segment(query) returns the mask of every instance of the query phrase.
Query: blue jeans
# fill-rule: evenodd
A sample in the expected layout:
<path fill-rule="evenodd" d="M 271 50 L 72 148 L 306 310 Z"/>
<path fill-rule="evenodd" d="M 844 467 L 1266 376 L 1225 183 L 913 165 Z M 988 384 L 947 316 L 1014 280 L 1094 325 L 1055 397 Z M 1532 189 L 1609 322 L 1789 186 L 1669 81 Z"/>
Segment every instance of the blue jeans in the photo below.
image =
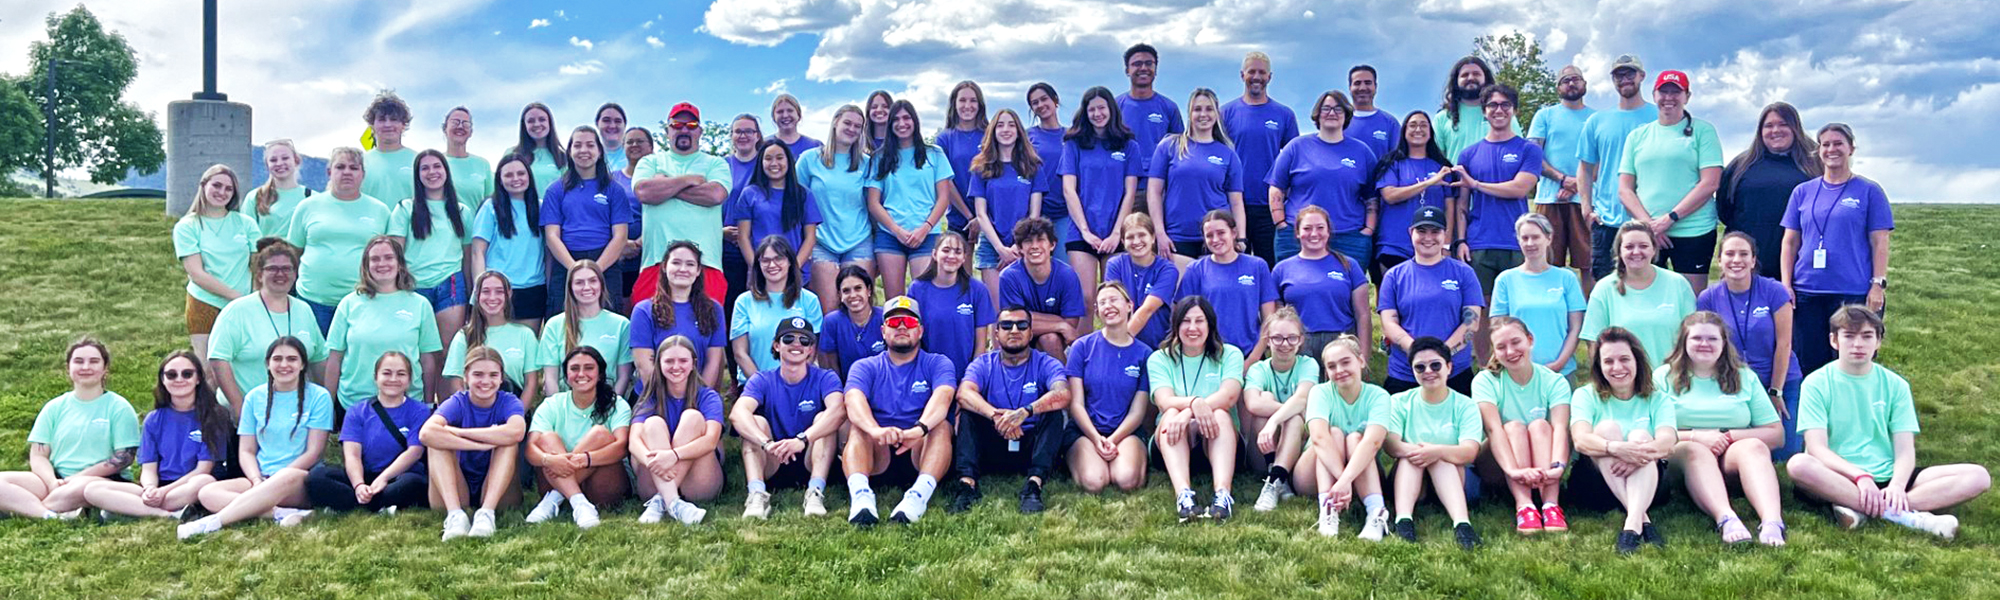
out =
<path fill-rule="evenodd" d="M 1591 249 L 1592 275 L 1600 278 L 1615 273 L 1617 227 L 1597 223 L 1592 225 L 1591 234 Z M 1594 282 L 1583 282 L 1584 287 L 1587 291 Z"/>
<path fill-rule="evenodd" d="M 1277 227 L 1273 239 L 1273 248 L 1274 264 L 1296 256 L 1300 251 L 1299 243 L 1293 230 L 1288 227 Z"/>
<path fill-rule="evenodd" d="M 331 323 L 337 309 L 337 305 L 324 305 L 308 300 L 301 298 L 309 306 L 313 313 L 314 317 L 323 336 L 329 332 Z"/>
<path fill-rule="evenodd" d="M 1790 417 L 1781 419 L 1785 441 L 1784 447 L 1773 450 L 1774 460 L 1783 461 L 1803 451 L 1803 439 L 1797 430 L 1797 419 L 1803 374 L 1793 373 L 1788 379 L 1785 386 L 1781 391 L 1784 397 L 1784 402 Z"/>
<path fill-rule="evenodd" d="M 428 300 L 432 305 L 434 311 L 442 311 L 449 308 L 467 305 L 466 281 L 463 272 L 453 274 L 437 286 L 415 290 L 417 294 Z"/>

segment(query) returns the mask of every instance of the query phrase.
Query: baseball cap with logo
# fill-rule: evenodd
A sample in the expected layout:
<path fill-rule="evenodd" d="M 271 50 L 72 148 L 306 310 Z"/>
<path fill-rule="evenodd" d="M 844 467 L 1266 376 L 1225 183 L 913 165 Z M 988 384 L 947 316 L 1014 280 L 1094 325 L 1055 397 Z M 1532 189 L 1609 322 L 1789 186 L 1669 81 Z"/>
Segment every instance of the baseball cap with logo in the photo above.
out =
<path fill-rule="evenodd" d="M 1631 69 L 1643 72 L 1644 68 L 1642 63 L 1636 56 L 1628 54 L 1618 56 L 1615 60 L 1611 68 L 1611 73 L 1615 75 L 1621 70 L 1626 69 Z"/>
<path fill-rule="evenodd" d="M 690 114 L 696 121 L 700 121 L 700 112 L 696 106 L 687 102 L 682 102 L 673 106 L 669 113 L 669 120 L 684 112 Z"/>
<path fill-rule="evenodd" d="M 907 296 L 897 296 L 883 305 L 884 317 L 894 316 L 900 312 L 921 320 L 921 315 L 916 301 Z"/>
<path fill-rule="evenodd" d="M 1653 86 L 1656 91 L 1665 86 L 1670 85 L 1676 85 L 1685 91 L 1691 89 L 1689 85 L 1688 77 L 1684 72 L 1676 70 L 1666 70 L 1659 73 Z"/>
<path fill-rule="evenodd" d="M 1444 230 L 1446 226 L 1444 209 L 1432 206 L 1423 206 L 1412 216 L 1411 229 L 1416 229 L 1424 227 L 1432 227 Z"/>
<path fill-rule="evenodd" d="M 782 339 L 787 333 L 801 333 L 817 341 L 817 336 L 809 321 L 801 317 L 791 317 L 780 320 L 776 328 L 773 339 Z"/>

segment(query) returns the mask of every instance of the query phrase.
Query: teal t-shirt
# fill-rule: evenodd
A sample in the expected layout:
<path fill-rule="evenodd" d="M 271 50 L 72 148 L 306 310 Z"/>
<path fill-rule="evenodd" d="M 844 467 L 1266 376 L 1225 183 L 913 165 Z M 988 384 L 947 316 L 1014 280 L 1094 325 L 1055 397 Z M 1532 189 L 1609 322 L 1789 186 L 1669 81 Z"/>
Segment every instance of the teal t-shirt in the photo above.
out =
<path fill-rule="evenodd" d="M 338 200 L 330 193 L 313 195 L 302 202 L 293 217 L 285 239 L 303 250 L 296 290 L 301 297 L 320 305 L 334 305 L 351 292 L 359 281 L 363 250 L 369 240 L 388 231 L 390 211 L 386 205 L 365 194 L 353 200 Z"/>
<path fill-rule="evenodd" d="M 1530 379 L 1525 385 L 1517 384 L 1512 376 L 1504 371 L 1481 370 L 1475 377 L 1472 384 L 1472 397 L 1476 402 L 1495 405 L 1503 422 L 1528 422 L 1550 419 L 1550 413 L 1555 406 L 1569 405 L 1572 389 L 1567 379 L 1542 365 L 1535 363 Z"/>
<path fill-rule="evenodd" d="M 1697 309 L 1695 296 L 1685 277 L 1659 268 L 1653 283 L 1643 290 L 1629 286 L 1622 295 L 1617 291 L 1617 274 L 1608 275 L 1597 282 L 1589 298 L 1580 339 L 1594 342 L 1606 327 L 1616 326 L 1629 330 L 1639 339 L 1651 363 L 1656 366 L 1663 363 L 1673 347 L 1682 320 Z"/>
<path fill-rule="evenodd" d="M 412 234 L 413 200 L 404 200 L 397 203 L 391 214 L 388 234 L 404 238 L 406 261 L 419 289 L 427 289 L 443 284 L 448 278 L 464 270 L 464 250 L 473 238 L 475 213 L 462 203 L 459 207 L 461 229 L 454 230 L 445 200 L 424 200 L 429 211 L 430 229 L 426 238 L 418 239 Z"/>
<path fill-rule="evenodd" d="M 375 362 L 388 351 L 398 351 L 409 357 L 412 364 L 409 396 L 424 398 L 423 353 L 443 351 L 435 317 L 430 301 L 408 290 L 368 296 L 354 292 L 341 300 L 336 309 L 327 338 L 328 349 L 343 352 L 339 390 L 341 406 L 350 408 L 377 395 L 374 372 Z"/>
<path fill-rule="evenodd" d="M 533 159 L 529 166 L 532 179 L 530 188 L 539 192 L 547 189 L 561 179 L 562 169 L 556 162 L 555 155 L 546 149 L 538 148 L 533 151 Z"/>
<path fill-rule="evenodd" d="M 1672 396 L 1657 388 L 1651 395 L 1622 400 L 1612 396 L 1599 396 L 1593 385 L 1587 385 L 1574 390 L 1570 403 L 1572 423 L 1587 423 L 1594 427 L 1605 421 L 1616 422 L 1623 433 L 1629 437 L 1632 433 L 1642 431 L 1650 435 L 1655 434 L 1659 428 L 1677 429 L 1678 425 Z"/>
<path fill-rule="evenodd" d="M 1172 389 L 1175 395 L 1201 397 L 1216 393 L 1227 379 L 1242 382 L 1243 364 L 1242 352 L 1233 346 L 1224 343 L 1219 359 L 1212 360 L 1202 356 L 1187 356 L 1171 345 L 1153 352 L 1146 365 L 1150 391 L 1155 391 L 1155 398 L 1159 397 L 1157 390 L 1164 388 Z"/>
<path fill-rule="evenodd" d="M 302 411 L 297 391 L 277 392 L 275 399 L 268 386 L 260 386 L 246 393 L 242 419 L 237 428 L 237 434 L 255 436 L 258 446 L 256 457 L 262 474 L 267 477 L 298 459 L 306 451 L 311 430 L 333 431 L 333 400 L 325 387 L 306 382 Z"/>
<path fill-rule="evenodd" d="M 1534 337 L 1532 360 L 1539 365 L 1547 365 L 1560 355 L 1571 331 L 1571 315 L 1587 311 L 1586 299 L 1576 273 L 1565 268 L 1551 267 L 1539 273 L 1529 273 L 1525 266 L 1508 269 L 1498 275 L 1493 286 L 1491 308 L 1493 316 L 1511 316 L 1522 321 Z M 1563 366 L 1560 373 L 1566 376 L 1575 370 L 1576 362 L 1573 355 Z"/>
<path fill-rule="evenodd" d="M 1246 393 L 1264 391 L 1272 393 L 1277 401 L 1281 403 L 1289 401 L 1301 386 L 1310 386 L 1320 382 L 1320 368 L 1316 362 L 1302 356 L 1295 359 L 1291 369 L 1281 373 L 1276 371 L 1269 359 L 1259 361 L 1249 368 L 1244 384 Z"/>
<path fill-rule="evenodd" d="M 578 339 L 581 344 L 595 348 L 607 362 L 607 372 L 601 375 L 606 378 L 615 378 L 616 367 L 633 363 L 629 345 L 629 319 L 608 310 L 603 310 L 595 317 L 582 321 Z M 557 369 L 558 389 L 568 389 L 567 377 L 562 376 L 563 369 L 562 362 L 567 352 L 565 338 L 570 319 L 568 313 L 562 313 L 546 322 L 540 337 L 535 368 L 553 367 Z"/>
<path fill-rule="evenodd" d="M 854 170 L 849 170 L 849 157 L 843 154 L 834 157 L 834 167 L 828 167 L 821 163 L 823 147 L 808 150 L 799 156 L 797 174 L 799 181 L 809 189 L 818 205 L 823 221 L 817 231 L 817 241 L 819 246 L 836 253 L 845 252 L 872 238 L 873 232 L 872 221 L 867 209 L 864 187 L 869 171 L 866 157 Z M 1043 157 L 1045 163 L 1051 157 Z"/>
<path fill-rule="evenodd" d="M 458 200 L 465 206 L 476 207 L 494 193 L 494 170 L 490 162 L 480 156 L 467 154 L 464 158 L 444 157 L 451 175 L 450 179 Z"/>
<path fill-rule="evenodd" d="M 1905 379 L 1880 365 L 1874 365 L 1868 374 L 1860 376 L 1848 375 L 1835 361 L 1807 376 L 1802 384 L 1797 423 L 1799 433 L 1818 428 L 1827 431 L 1827 446 L 1838 455 L 1875 476 L 1878 481 L 1887 481 L 1893 476 L 1894 458 L 1892 433 L 1916 433 L 1920 430 L 1909 385 Z"/>
<path fill-rule="evenodd" d="M 325 339 L 309 306 L 305 301 L 296 297 L 287 297 L 288 307 L 282 312 L 271 312 L 258 294 L 253 293 L 231 302 L 220 311 L 209 338 L 208 360 L 221 360 L 229 363 L 239 391 L 245 393 L 268 382 L 265 358 L 271 343 L 283 336 L 295 337 L 305 345 L 308 360 L 313 363 L 324 361 L 328 355 Z"/>
<path fill-rule="evenodd" d="M 1778 422 L 1779 417 L 1766 390 L 1754 371 L 1746 366 L 1739 369 L 1740 390 L 1734 394 L 1724 394 L 1715 378 L 1690 377 L 1687 391 L 1676 391 L 1672 385 L 1673 377 L 1668 369 L 1655 370 L 1655 388 L 1669 393 L 1674 400 L 1677 427 L 1687 429 L 1737 429 L 1761 426 Z"/>
<path fill-rule="evenodd" d="M 871 176 L 864 180 L 864 187 L 881 190 L 881 203 L 894 222 L 906 229 L 918 227 L 927 219 L 939 200 L 936 186 L 937 182 L 951 180 L 954 176 L 954 170 L 944 153 L 935 146 L 930 146 L 924 166 L 920 168 L 915 165 L 914 148 L 899 149 L 897 169 L 885 178 L 873 178 L 874 168 L 869 169 Z M 940 219 L 933 232 L 942 232 L 947 219 Z"/>
<path fill-rule="evenodd" d="M 1613 108 L 1597 112 L 1586 119 L 1578 145 L 1579 162 L 1598 166 L 1598 175 L 1591 189 L 1591 203 L 1600 224 L 1615 228 L 1630 220 L 1619 196 L 1620 182 L 1617 172 L 1622 159 L 1626 141 L 1631 131 L 1648 123 L 1656 122 L 1658 118 L 1657 106 L 1642 103 L 1638 108 L 1628 110 Z"/>
<path fill-rule="evenodd" d="M 1457 103 L 1456 107 L 1460 121 L 1454 126 L 1449 115 L 1441 109 L 1433 115 L 1434 140 L 1439 144 L 1445 156 L 1456 159 L 1463 150 L 1484 139 L 1490 128 L 1483 114 L 1483 106 Z M 1521 130 L 1517 119 L 1510 119 L 1510 130 L 1518 135 Z"/>
<path fill-rule="evenodd" d="M 230 211 L 221 217 L 211 218 L 189 213 L 177 221 L 171 231 L 176 259 L 200 255 L 203 270 L 240 295 L 251 292 L 250 257 L 263 231 L 252 218 L 240 212 Z M 187 293 L 202 302 L 217 308 L 225 306 L 229 300 L 201 288 L 190 279 L 186 285 Z"/>
<path fill-rule="evenodd" d="M 1425 401 L 1420 386 L 1392 396 L 1388 400 L 1383 425 L 1389 433 L 1398 435 L 1404 442 L 1443 445 L 1453 445 L 1468 441 L 1482 444 L 1485 440 L 1483 422 L 1475 403 L 1469 397 L 1452 390 L 1443 401 L 1435 404 Z"/>
<path fill-rule="evenodd" d="M 783 305 L 781 295 L 775 295 L 766 300 L 757 300 L 754 294 L 746 292 L 737 297 L 728 332 L 730 340 L 742 337 L 746 338 L 749 353 L 760 371 L 778 368 L 780 362 L 770 351 L 777 325 L 787 318 L 803 316 L 810 324 L 813 331 L 822 331 L 824 312 L 816 295 L 807 290 L 801 290 L 797 301 L 790 308 Z"/>
<path fill-rule="evenodd" d="M 1388 418 L 1389 396 L 1384 389 L 1373 384 L 1364 383 L 1360 393 L 1352 403 L 1340 396 L 1338 386 L 1329 384 L 1316 386 L 1309 394 L 1306 415 L 1308 422 L 1315 420 L 1326 421 L 1331 428 L 1345 434 L 1360 433 L 1369 425 L 1385 425 Z"/>
<path fill-rule="evenodd" d="M 513 323 L 505 323 L 486 328 L 484 345 L 501 354 L 505 379 L 517 385 L 525 385 L 525 374 L 528 370 L 539 368 L 539 342 L 533 330 L 524 325 Z M 447 377 L 463 377 L 468 349 L 466 335 L 453 336 L 441 373 Z"/>
<path fill-rule="evenodd" d="M 301 185 L 290 188 L 278 190 L 276 199 L 269 208 L 269 214 L 259 214 L 254 207 L 254 195 L 246 198 L 244 212 L 258 222 L 263 237 L 283 237 L 287 235 L 292 216 L 301 202 L 307 198 L 309 189 Z"/>
<path fill-rule="evenodd" d="M 1647 212 L 1655 218 L 1663 218 L 1698 184 L 1701 169 L 1722 167 L 1723 157 L 1717 133 L 1712 124 L 1700 119 L 1693 119 L 1693 135 L 1683 135 L 1686 122 L 1660 126 L 1657 119 L 1630 132 L 1617 173 L 1636 175 L 1638 195 Z M 1668 230 L 1668 236 L 1681 237 L 1700 236 L 1714 231 L 1718 221 L 1712 198 L 1690 214 L 1685 215 Z"/>
<path fill-rule="evenodd" d="M 75 396 L 74 391 L 66 392 L 46 403 L 36 417 L 28 437 L 28 442 L 46 445 L 50 448 L 50 459 L 59 478 L 66 478 L 111 458 L 115 451 L 125 448 L 137 448 L 140 444 L 139 422 L 134 408 L 126 399 L 114 392 L 107 390 L 95 398 L 86 401 Z"/>
<path fill-rule="evenodd" d="M 674 198 L 660 204 L 642 204 L 642 264 L 650 266 L 660 263 L 673 241 L 691 240 L 701 251 L 704 266 L 721 269 L 723 206 L 701 206 Z M 723 186 L 727 192 L 732 182 L 731 172 L 727 162 L 720 157 L 698 152 L 683 156 L 670 151 L 660 151 L 643 158 L 634 168 L 632 181 L 636 183 L 658 176 L 676 177 L 692 174 Z"/>
<path fill-rule="evenodd" d="M 418 152 L 408 146 L 393 152 L 384 152 L 379 149 L 367 150 L 363 155 L 364 177 L 362 185 L 362 193 L 377 200 L 387 207 L 406 199 L 414 197 L 415 187 L 414 171 Z"/>
<path fill-rule="evenodd" d="M 542 401 L 535 409 L 530 427 L 531 432 L 554 432 L 561 440 L 566 450 L 574 450 L 578 442 L 584 438 L 592 427 L 601 425 L 613 432 L 630 427 L 631 409 L 627 400 L 619 398 L 607 418 L 601 421 L 592 418 L 593 409 L 589 407 L 578 407 L 568 391 L 553 395 Z"/>

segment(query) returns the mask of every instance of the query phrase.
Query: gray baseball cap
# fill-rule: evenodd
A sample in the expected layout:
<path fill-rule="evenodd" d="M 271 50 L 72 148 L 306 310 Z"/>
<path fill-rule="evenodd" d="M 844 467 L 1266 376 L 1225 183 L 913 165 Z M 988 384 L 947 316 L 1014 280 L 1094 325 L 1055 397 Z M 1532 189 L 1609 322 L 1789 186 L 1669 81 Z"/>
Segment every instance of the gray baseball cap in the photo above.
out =
<path fill-rule="evenodd" d="M 1645 70 L 1643 65 L 1639 58 L 1633 55 L 1627 54 L 1617 56 L 1614 61 L 1610 71 L 1614 75 L 1619 71 L 1623 69 L 1633 69 L 1642 72 Z"/>

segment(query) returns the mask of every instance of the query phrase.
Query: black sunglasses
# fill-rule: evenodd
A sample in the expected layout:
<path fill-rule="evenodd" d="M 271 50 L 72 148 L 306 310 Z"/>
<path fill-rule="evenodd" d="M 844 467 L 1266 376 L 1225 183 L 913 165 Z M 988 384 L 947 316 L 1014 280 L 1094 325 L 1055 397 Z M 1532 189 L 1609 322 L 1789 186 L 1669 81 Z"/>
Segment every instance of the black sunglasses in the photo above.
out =
<path fill-rule="evenodd" d="M 814 341 L 811 336 L 800 334 L 787 334 L 779 338 L 779 343 L 785 345 L 811 346 Z"/>
<path fill-rule="evenodd" d="M 1430 361 L 1428 362 L 1412 364 L 1413 371 L 1416 373 L 1424 373 L 1434 371 L 1442 373 L 1448 368 L 1447 364 L 1441 361 Z"/>
<path fill-rule="evenodd" d="M 186 379 L 191 380 L 196 379 L 198 374 L 196 370 L 190 369 L 184 369 L 182 370 L 163 370 L 162 375 L 163 379 L 170 381 Z"/>
<path fill-rule="evenodd" d="M 1032 323 L 1028 320 L 1006 320 L 996 322 L 996 327 L 1000 330 L 1004 331 L 1011 330 L 1025 331 L 1030 329 Z"/>

